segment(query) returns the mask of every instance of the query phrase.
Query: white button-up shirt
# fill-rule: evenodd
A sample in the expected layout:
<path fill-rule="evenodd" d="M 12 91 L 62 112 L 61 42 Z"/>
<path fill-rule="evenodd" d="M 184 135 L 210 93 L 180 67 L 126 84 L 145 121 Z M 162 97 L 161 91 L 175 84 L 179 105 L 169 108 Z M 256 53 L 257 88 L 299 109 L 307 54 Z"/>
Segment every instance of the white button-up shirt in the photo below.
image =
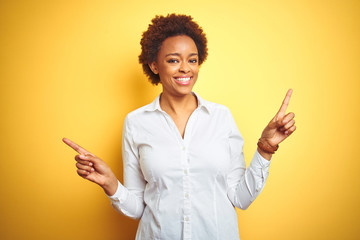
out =
<path fill-rule="evenodd" d="M 245 210 L 254 200 L 262 190 L 267 179 L 270 162 L 265 159 L 256 151 L 252 160 L 247 170 L 243 154 L 243 139 L 228 108 L 222 105 L 208 102 L 196 95 L 198 102 L 198 106 L 188 120 L 183 138 L 169 115 L 161 109 L 159 102 L 160 95 L 151 103 L 128 114 L 125 120 L 123 131 L 124 186 L 118 183 L 118 188 L 115 194 L 109 197 L 114 208 L 118 211 L 132 218 L 141 218 L 137 232 L 136 239 L 154 239 L 177 240 L 183 239 L 212 240 L 228 240 L 239 239 L 237 216 L 234 206 Z"/>

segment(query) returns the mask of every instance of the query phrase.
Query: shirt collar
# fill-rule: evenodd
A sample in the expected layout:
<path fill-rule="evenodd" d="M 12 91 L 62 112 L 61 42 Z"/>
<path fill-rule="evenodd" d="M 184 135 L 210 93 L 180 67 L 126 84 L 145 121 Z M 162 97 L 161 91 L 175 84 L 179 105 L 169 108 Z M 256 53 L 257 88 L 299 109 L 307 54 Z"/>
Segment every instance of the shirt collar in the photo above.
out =
<path fill-rule="evenodd" d="M 211 113 L 210 106 L 209 102 L 201 98 L 197 93 L 193 92 L 192 93 L 196 96 L 198 103 L 198 108 L 202 108 L 206 110 L 209 114 Z"/>
<path fill-rule="evenodd" d="M 154 111 L 158 110 L 159 111 L 163 111 L 160 106 L 160 95 L 157 96 L 154 101 L 145 107 L 145 111 Z M 211 113 L 210 109 L 210 105 L 209 102 L 201 98 L 197 93 L 193 92 L 192 93 L 196 96 L 198 104 L 198 108 L 202 108 L 206 110 L 209 114 Z"/>

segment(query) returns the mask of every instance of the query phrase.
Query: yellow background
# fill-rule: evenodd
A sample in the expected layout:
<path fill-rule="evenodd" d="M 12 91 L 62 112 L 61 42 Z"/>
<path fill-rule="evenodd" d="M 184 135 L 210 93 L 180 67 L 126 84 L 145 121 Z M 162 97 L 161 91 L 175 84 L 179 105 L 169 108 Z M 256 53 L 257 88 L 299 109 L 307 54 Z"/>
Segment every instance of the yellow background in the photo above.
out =
<path fill-rule="evenodd" d="M 1 0 L 0 6 L 0 239 L 134 239 L 138 222 L 120 215 L 112 209 L 101 188 L 80 178 L 76 173 L 74 157 L 75 153 L 61 141 L 62 137 L 68 137 L 104 159 L 122 181 L 121 140 L 123 119 L 128 112 L 152 101 L 161 92 L 161 86 L 153 87 L 146 79 L 138 62 L 141 34 L 156 14 L 179 13 L 190 14 L 204 29 L 208 37 L 209 57 L 202 67 L 195 90 L 205 99 L 226 105 L 230 108 L 245 139 L 245 157 L 249 164 L 262 130 L 278 109 L 288 88 L 295 89 L 288 110 L 295 112 L 298 129 L 289 139 L 282 143 L 272 162 L 269 179 L 263 192 L 247 211 L 238 211 L 241 240 L 281 239 L 360 239 L 359 223 L 360 211 L 359 207 L 360 185 L 359 179 L 360 67 L 360 1 L 252 1 L 188 1 L 84 1 L 20 1 Z"/>

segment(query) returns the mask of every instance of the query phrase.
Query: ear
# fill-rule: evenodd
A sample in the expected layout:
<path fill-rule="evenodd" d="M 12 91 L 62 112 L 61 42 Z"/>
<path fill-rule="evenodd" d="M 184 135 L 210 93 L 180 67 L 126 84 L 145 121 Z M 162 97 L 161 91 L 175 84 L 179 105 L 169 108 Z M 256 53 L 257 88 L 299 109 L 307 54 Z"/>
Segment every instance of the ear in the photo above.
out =
<path fill-rule="evenodd" d="M 158 71 L 158 70 L 156 62 L 155 61 L 153 62 L 148 64 L 148 65 L 153 73 L 156 74 L 160 73 Z"/>

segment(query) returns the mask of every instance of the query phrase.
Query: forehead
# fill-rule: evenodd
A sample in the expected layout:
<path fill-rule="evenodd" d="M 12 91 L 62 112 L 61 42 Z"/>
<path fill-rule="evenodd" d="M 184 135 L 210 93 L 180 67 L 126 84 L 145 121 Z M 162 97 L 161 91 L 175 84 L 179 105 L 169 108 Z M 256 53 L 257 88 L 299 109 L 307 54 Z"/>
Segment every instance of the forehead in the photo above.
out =
<path fill-rule="evenodd" d="M 180 35 L 178 36 L 174 36 L 166 38 L 163 42 L 160 49 L 159 54 L 178 53 L 198 53 L 198 51 L 195 43 L 191 37 L 184 35 Z"/>

